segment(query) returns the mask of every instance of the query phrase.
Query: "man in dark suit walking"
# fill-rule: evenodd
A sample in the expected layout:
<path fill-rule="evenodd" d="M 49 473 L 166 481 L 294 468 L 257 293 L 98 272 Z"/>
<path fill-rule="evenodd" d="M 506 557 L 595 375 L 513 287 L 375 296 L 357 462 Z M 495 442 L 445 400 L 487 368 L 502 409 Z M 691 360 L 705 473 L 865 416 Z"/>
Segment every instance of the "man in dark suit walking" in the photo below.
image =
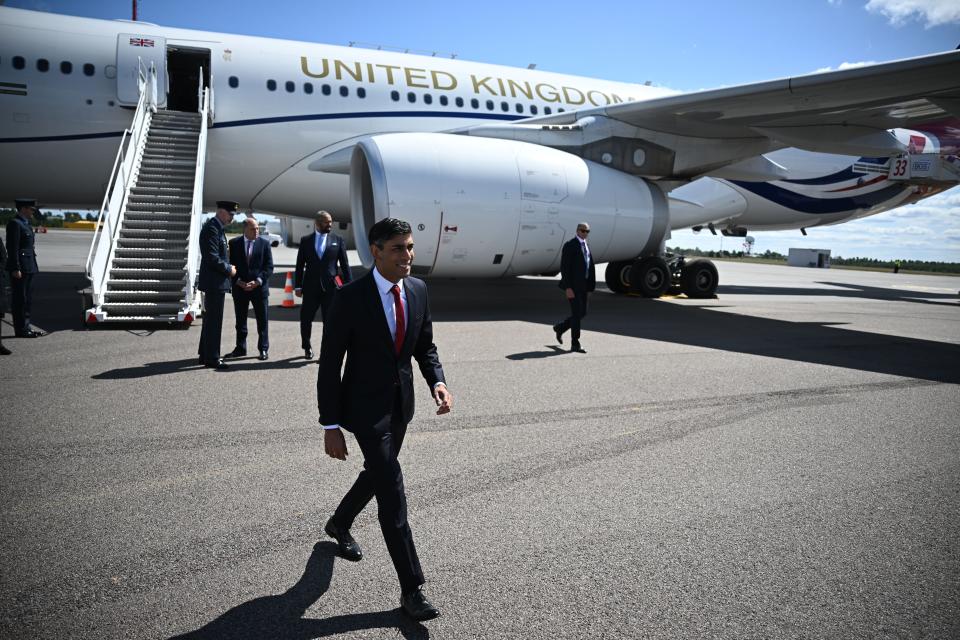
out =
<path fill-rule="evenodd" d="M 558 342 L 562 345 L 562 334 L 569 329 L 571 333 L 571 352 L 586 353 L 580 343 L 580 328 L 581 320 L 587 313 L 588 294 L 595 290 L 596 279 L 594 262 L 587 241 L 590 230 L 589 223 L 582 222 L 577 225 L 576 236 L 564 244 L 561 257 L 561 280 L 559 285 L 564 291 L 570 307 L 570 316 L 553 327 Z"/>
<path fill-rule="evenodd" d="M 4 269 L 9 272 L 11 284 L 11 308 L 15 333 L 16 337 L 33 338 L 43 336 L 45 332 L 32 328 L 31 323 L 31 314 L 34 285 L 34 277 L 39 271 L 36 258 L 35 245 L 35 235 L 31 225 L 31 220 L 39 211 L 36 199 L 16 199 L 15 204 L 17 215 L 9 221 L 6 227 L 6 239 L 7 257 Z"/>
<path fill-rule="evenodd" d="M 269 344 L 268 333 L 268 312 L 269 280 L 273 272 L 273 261 L 270 243 L 259 236 L 259 224 L 255 218 L 249 217 L 244 220 L 243 235 L 232 239 L 228 242 L 230 263 L 235 266 L 236 272 L 231 289 L 236 317 L 236 348 L 225 357 L 241 357 L 246 355 L 247 321 L 247 310 L 252 303 L 256 319 L 258 335 L 258 359 L 265 361 L 268 357 Z"/>
<path fill-rule="evenodd" d="M 407 518 L 407 502 L 398 456 L 407 427 L 414 414 L 414 396 L 411 357 L 415 358 L 438 406 L 437 415 L 449 412 L 453 404 L 433 340 L 431 316 L 426 286 L 421 280 L 409 276 L 414 254 L 413 236 L 408 222 L 388 218 L 373 225 L 368 236 L 375 263 L 374 269 L 337 294 L 324 327 L 317 386 L 320 421 L 324 428 L 325 452 L 332 457 L 344 460 L 348 452 L 341 428 L 353 433 L 364 457 L 364 468 L 325 526 L 326 533 L 337 540 L 341 555 L 356 562 L 362 558 L 361 550 L 349 531 L 357 516 L 375 495 L 382 532 L 401 585 L 401 608 L 415 620 L 428 620 L 439 615 L 422 590 L 424 578 Z M 346 355 L 346 366 L 341 379 L 341 366 Z"/>
<path fill-rule="evenodd" d="M 0 238 L 0 264 L 4 264 L 4 268 L 0 270 L 0 355 L 11 355 L 12 352 L 2 344 L 2 321 L 6 312 L 8 311 L 8 298 L 7 293 L 8 281 L 7 273 L 5 266 L 7 259 L 7 255 L 3 241 Z"/>
<path fill-rule="evenodd" d="M 239 208 L 238 203 L 230 201 L 217 201 L 216 213 L 202 227 L 199 239 L 201 260 L 198 278 L 198 289 L 204 293 L 204 312 L 198 351 L 200 364 L 220 370 L 228 369 L 227 365 L 220 356 L 220 345 L 225 294 L 230 290 L 231 278 L 236 275 L 236 268 L 229 262 L 224 227 L 232 221 L 234 214 Z"/>
<path fill-rule="evenodd" d="M 296 261 L 295 276 L 295 294 L 303 299 L 300 316 L 302 348 L 307 359 L 314 358 L 311 344 L 312 326 L 318 307 L 322 310 L 322 319 L 326 322 L 330 306 L 338 288 L 335 278 L 339 275 L 342 284 L 348 284 L 352 279 L 347 254 L 346 244 L 341 236 L 331 232 L 333 218 L 327 211 L 321 211 L 316 214 L 315 223 L 316 231 L 301 238 Z"/>

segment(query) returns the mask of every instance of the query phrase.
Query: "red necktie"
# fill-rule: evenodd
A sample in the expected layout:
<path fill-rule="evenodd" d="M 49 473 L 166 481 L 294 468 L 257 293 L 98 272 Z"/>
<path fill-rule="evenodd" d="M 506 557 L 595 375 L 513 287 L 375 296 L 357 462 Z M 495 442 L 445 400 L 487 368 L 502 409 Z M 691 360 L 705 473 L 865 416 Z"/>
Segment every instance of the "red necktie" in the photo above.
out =
<path fill-rule="evenodd" d="M 391 289 L 394 298 L 395 306 L 396 332 L 395 339 L 395 351 L 398 356 L 401 351 L 405 335 L 405 314 L 399 286 L 395 284 Z"/>

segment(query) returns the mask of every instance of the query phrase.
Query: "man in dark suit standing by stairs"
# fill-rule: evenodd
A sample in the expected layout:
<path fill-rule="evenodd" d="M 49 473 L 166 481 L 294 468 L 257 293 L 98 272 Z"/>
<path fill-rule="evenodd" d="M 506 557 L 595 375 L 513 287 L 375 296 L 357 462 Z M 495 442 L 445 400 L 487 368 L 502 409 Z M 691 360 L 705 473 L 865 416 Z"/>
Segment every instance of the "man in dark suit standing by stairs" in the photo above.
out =
<path fill-rule="evenodd" d="M 342 237 L 332 232 L 332 217 L 327 211 L 321 211 L 316 214 L 315 223 L 316 231 L 301 238 L 296 261 L 295 278 L 295 294 L 303 299 L 300 316 L 302 348 L 307 359 L 312 359 L 314 355 L 311 344 L 312 324 L 319 307 L 325 323 L 333 297 L 339 287 L 350 282 L 352 278 L 345 243 Z M 341 282 L 337 284 L 338 269 Z"/>
<path fill-rule="evenodd" d="M 234 213 L 239 209 L 238 203 L 230 201 L 217 201 L 217 209 L 215 215 L 206 222 L 201 230 L 199 239 L 201 259 L 198 278 L 198 289 L 204 293 L 204 312 L 198 351 L 200 364 L 222 370 L 229 368 L 220 356 L 220 345 L 225 294 L 230 290 L 231 278 L 236 275 L 236 268 L 229 262 L 224 227 L 232 221 Z"/>
<path fill-rule="evenodd" d="M 4 267 L 10 276 L 12 296 L 11 307 L 16 337 L 32 338 L 41 337 L 45 333 L 31 327 L 31 313 L 35 274 L 39 272 L 34 245 L 35 235 L 31 225 L 32 217 L 39 212 L 36 200 L 30 199 L 16 199 L 15 204 L 18 214 L 9 221 L 6 227 L 6 237 L 7 259 Z"/>
<path fill-rule="evenodd" d="M 269 342 L 268 335 L 268 312 L 269 280 L 273 272 L 273 263 L 272 252 L 269 242 L 259 236 L 259 226 L 256 218 L 248 217 L 244 222 L 243 235 L 232 239 L 228 242 L 230 263 L 236 267 L 236 272 L 231 289 L 236 317 L 236 348 L 225 357 L 241 357 L 246 355 L 247 321 L 247 310 L 252 303 L 256 317 L 258 336 L 258 359 L 265 361 L 268 357 Z"/>

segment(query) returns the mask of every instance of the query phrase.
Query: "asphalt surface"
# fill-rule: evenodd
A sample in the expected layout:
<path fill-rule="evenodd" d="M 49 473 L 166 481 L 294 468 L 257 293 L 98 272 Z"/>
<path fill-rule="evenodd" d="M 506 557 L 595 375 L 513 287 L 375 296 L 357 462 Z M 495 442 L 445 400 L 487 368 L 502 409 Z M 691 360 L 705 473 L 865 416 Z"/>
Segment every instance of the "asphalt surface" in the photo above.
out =
<path fill-rule="evenodd" d="M 299 351 L 297 310 L 280 309 L 283 265 L 272 291 L 270 360 L 242 359 L 227 373 L 196 365 L 199 328 L 81 329 L 79 287 L 90 234 L 62 232 L 40 236 L 36 324 L 52 332 L 45 338 L 5 340 L 15 355 L 0 358 L 0 612 L 0 638 L 950 638 L 960 636 L 960 278 L 718 263 L 722 285 L 717 300 L 646 300 L 596 292 L 584 323 L 585 354 L 564 353 L 549 328 L 567 309 L 554 280 L 430 280 L 436 339 L 455 402 L 453 414 L 435 417 L 425 383 L 418 387 L 417 412 L 402 453 L 411 522 L 433 600 L 444 615 L 421 626 L 398 612 L 398 588 L 371 504 L 352 531 L 366 554 L 361 563 L 344 562 L 320 530 L 363 462 L 354 443 L 346 463 L 324 457 L 315 404 L 315 368 Z M 226 305 L 223 351 L 233 347 L 232 306 Z M 293 249 L 280 249 L 277 262 L 292 265 Z"/>

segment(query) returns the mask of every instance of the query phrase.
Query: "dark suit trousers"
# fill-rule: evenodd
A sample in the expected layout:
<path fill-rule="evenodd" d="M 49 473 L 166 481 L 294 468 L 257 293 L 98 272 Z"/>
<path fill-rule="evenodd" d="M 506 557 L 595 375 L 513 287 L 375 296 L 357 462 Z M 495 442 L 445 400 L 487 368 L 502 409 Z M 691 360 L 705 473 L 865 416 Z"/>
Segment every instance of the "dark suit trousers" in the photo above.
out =
<path fill-rule="evenodd" d="M 252 304 L 256 319 L 258 336 L 257 351 L 265 351 L 269 349 L 267 300 L 264 296 L 261 288 L 255 289 L 251 292 L 246 292 L 234 287 L 232 293 L 236 319 L 236 346 L 245 351 L 246 347 L 248 307 Z"/>
<path fill-rule="evenodd" d="M 220 357 L 220 347 L 225 296 L 226 292 L 222 291 L 212 291 L 204 293 L 204 314 L 198 351 L 200 357 L 206 364 L 216 364 Z"/>
<path fill-rule="evenodd" d="M 331 284 L 331 289 L 324 291 L 303 291 L 303 302 L 301 306 L 300 316 L 301 332 L 301 347 L 304 349 L 311 348 L 312 325 L 315 319 L 318 309 L 321 310 L 321 318 L 326 321 L 333 298 L 336 293 L 336 289 Z"/>
<path fill-rule="evenodd" d="M 573 343 L 579 343 L 581 319 L 586 316 L 588 298 L 589 294 L 585 291 L 580 291 L 574 290 L 574 298 L 568 300 L 570 307 L 570 316 L 559 324 L 560 332 L 571 331 L 571 339 Z"/>
<path fill-rule="evenodd" d="M 402 415 L 399 392 L 397 393 L 392 416 L 385 417 L 383 422 L 360 434 L 354 434 L 364 457 L 364 469 L 342 500 L 333 517 L 336 524 L 344 529 L 349 529 L 357 516 L 374 496 L 377 500 L 379 521 L 384 539 L 396 570 L 402 591 L 407 592 L 425 583 L 424 578 L 407 518 L 407 505 L 402 473 L 398 458 L 406 430 L 406 424 L 393 419 Z"/>
<path fill-rule="evenodd" d="M 21 279 L 15 279 L 10 271 L 11 299 L 11 309 L 15 334 L 22 334 L 30 329 L 34 273 L 21 273 Z"/>

